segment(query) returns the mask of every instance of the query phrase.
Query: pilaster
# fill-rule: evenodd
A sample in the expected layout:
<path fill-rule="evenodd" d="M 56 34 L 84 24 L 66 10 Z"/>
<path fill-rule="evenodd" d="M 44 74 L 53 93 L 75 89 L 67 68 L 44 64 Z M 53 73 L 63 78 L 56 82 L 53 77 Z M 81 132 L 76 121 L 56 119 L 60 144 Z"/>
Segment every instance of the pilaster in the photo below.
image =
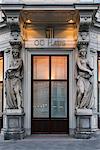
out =
<path fill-rule="evenodd" d="M 97 73 L 96 64 L 97 66 L 96 60 L 96 56 L 93 51 L 92 52 L 90 48 L 91 42 L 91 27 L 93 15 L 93 10 L 80 10 L 80 25 L 79 30 L 78 49 L 78 57 L 76 61 L 78 72 L 79 73 L 76 80 L 77 88 L 78 89 L 76 93 L 76 101 L 77 105 L 75 110 L 76 118 L 76 137 L 79 138 L 90 138 L 93 134 L 96 129 L 97 131 L 97 115 L 93 112 L 97 111 L 97 76 L 96 78 Z M 84 75 L 88 74 L 89 72 L 90 77 L 88 78 L 84 76 L 79 72 L 83 71 Z M 85 58 L 82 57 L 83 50 L 86 54 Z M 83 82 L 82 86 L 80 89 L 79 85 L 79 82 Z M 87 67 L 86 67 L 82 64 L 81 63 L 81 61 L 84 61 L 84 64 L 85 62 Z M 84 70 L 80 70 L 79 61 L 83 68 L 82 69 Z M 87 93 L 84 92 L 87 91 L 91 98 L 89 99 Z M 93 86 L 90 91 L 87 89 L 92 86 L 91 85 Z M 82 93 L 83 97 L 79 98 L 79 97 Z M 88 101 L 86 100 L 88 97 Z M 80 103 L 79 101 L 80 98 Z M 81 52 L 82 50 L 82 54 Z M 87 83 L 87 87 L 86 85 Z M 91 91 L 91 95 L 90 93 Z M 90 86 L 89 85 L 90 83 Z M 85 102 L 82 102 L 83 101 Z"/>
<path fill-rule="evenodd" d="M 22 86 L 23 74 L 23 61 L 20 55 L 22 47 L 22 42 L 20 32 L 20 27 L 19 22 L 20 24 L 19 18 L 20 14 L 20 10 L 5 10 L 5 13 L 8 26 L 10 30 L 10 39 L 9 41 L 10 45 L 8 63 L 9 61 L 9 66 L 6 68 L 5 73 L 5 99 L 3 100 L 7 101 L 3 103 L 5 104 L 3 115 L 3 127 L 2 131 L 5 140 L 14 139 L 20 139 L 24 138 L 24 132 L 25 134 L 24 127 L 24 113 L 23 100 L 24 102 Z"/>

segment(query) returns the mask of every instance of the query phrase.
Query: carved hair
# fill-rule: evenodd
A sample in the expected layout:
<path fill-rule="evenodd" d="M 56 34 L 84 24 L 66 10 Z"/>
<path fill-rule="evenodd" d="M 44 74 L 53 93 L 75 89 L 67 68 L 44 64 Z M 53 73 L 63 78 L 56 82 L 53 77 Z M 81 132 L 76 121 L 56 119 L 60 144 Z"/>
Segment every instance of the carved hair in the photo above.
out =
<path fill-rule="evenodd" d="M 12 45 L 12 49 L 16 49 L 20 50 L 21 49 L 21 45 L 17 44 L 13 44 L 15 45 Z"/>
<path fill-rule="evenodd" d="M 89 44 L 82 44 L 78 45 L 78 47 L 79 51 L 83 51 L 83 48 L 86 52 L 87 51 L 88 45 Z"/>

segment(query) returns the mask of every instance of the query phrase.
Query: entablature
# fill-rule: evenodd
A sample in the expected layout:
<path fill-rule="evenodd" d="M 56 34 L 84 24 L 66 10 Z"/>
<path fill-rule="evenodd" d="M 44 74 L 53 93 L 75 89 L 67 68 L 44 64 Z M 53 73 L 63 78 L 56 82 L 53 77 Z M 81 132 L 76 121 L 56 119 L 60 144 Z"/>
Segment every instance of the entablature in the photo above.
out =
<path fill-rule="evenodd" d="M 13 3 L 2 3 L 1 5 L 0 3 L 1 10 L 11 10 L 9 11 L 18 10 L 16 11 L 21 10 L 93 10 L 98 8 L 99 4 L 95 3 L 96 4 L 92 3 L 87 3 L 89 4 L 85 3 L 75 3 L 73 4 L 71 3 L 67 4 L 69 3 L 63 4 L 63 3 L 61 4 L 57 3 L 59 4 L 54 3 L 56 4 L 42 4 L 44 3 L 40 4 L 35 4 L 37 3 L 33 4 L 29 4 L 15 3 L 17 4 Z"/>

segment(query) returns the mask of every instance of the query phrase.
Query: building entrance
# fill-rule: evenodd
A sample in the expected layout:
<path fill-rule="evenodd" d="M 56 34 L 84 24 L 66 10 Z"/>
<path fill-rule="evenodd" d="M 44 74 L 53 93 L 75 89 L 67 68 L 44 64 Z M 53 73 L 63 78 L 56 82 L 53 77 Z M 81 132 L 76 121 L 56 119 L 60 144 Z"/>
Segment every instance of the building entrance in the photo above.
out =
<path fill-rule="evenodd" d="M 68 111 L 69 99 L 68 93 L 69 95 L 68 88 L 68 79 L 69 69 L 68 71 L 69 64 L 68 66 L 69 62 L 68 56 L 32 56 L 32 133 L 68 133 L 69 123 Z"/>

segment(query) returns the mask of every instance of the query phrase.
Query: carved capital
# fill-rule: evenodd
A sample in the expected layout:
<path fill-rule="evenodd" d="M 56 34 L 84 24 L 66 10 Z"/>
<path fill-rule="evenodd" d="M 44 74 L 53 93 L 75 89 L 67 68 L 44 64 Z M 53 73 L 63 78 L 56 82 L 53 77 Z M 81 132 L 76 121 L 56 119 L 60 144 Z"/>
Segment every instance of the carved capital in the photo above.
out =
<path fill-rule="evenodd" d="M 18 31 L 20 31 L 19 24 L 19 14 L 15 15 L 17 14 L 13 15 L 14 14 L 8 14 L 6 15 L 7 19 L 7 24 L 9 25 L 11 32 Z"/>
<path fill-rule="evenodd" d="M 19 20 L 18 16 L 8 16 L 7 19 L 7 23 L 12 24 L 18 24 Z"/>
<path fill-rule="evenodd" d="M 14 41 L 10 41 L 10 44 L 13 49 L 15 47 L 20 50 L 22 48 L 22 44 L 21 41 L 16 41 L 18 42 Z"/>
<path fill-rule="evenodd" d="M 19 10 L 12 10 L 14 11 L 10 10 L 12 11 L 5 10 L 5 12 L 7 23 L 9 27 L 11 33 L 10 36 L 10 41 L 21 41 L 20 34 L 20 24 L 19 20 L 20 12 Z"/>
<path fill-rule="evenodd" d="M 86 24 L 86 25 L 90 24 L 92 20 L 92 16 L 90 15 L 81 15 L 80 18 L 80 24 Z"/>
<path fill-rule="evenodd" d="M 78 44 L 81 44 L 79 43 L 84 44 L 88 44 L 90 40 L 89 31 L 90 26 L 92 21 L 92 11 L 85 11 L 87 12 L 83 11 L 80 11 L 80 24 L 79 33 Z"/>

